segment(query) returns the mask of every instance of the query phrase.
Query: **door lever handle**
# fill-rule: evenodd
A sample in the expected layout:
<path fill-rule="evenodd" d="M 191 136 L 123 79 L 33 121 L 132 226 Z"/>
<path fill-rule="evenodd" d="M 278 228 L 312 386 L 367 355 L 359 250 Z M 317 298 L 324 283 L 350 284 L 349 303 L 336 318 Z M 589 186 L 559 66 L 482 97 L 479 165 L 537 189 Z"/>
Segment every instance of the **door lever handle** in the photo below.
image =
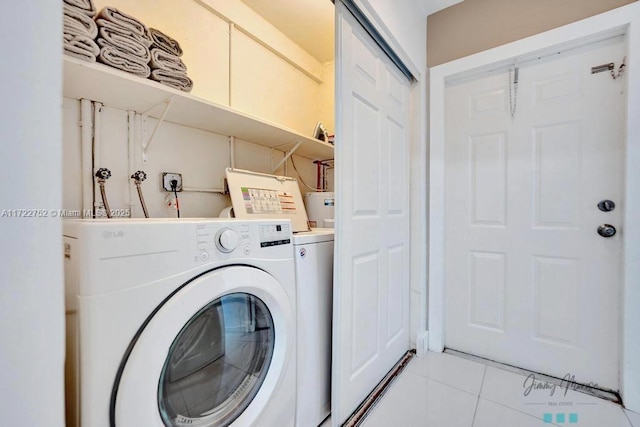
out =
<path fill-rule="evenodd" d="M 612 225 L 608 224 L 603 224 L 598 227 L 597 231 L 600 236 L 607 238 L 613 237 L 616 233 L 617 232 L 616 228 Z"/>

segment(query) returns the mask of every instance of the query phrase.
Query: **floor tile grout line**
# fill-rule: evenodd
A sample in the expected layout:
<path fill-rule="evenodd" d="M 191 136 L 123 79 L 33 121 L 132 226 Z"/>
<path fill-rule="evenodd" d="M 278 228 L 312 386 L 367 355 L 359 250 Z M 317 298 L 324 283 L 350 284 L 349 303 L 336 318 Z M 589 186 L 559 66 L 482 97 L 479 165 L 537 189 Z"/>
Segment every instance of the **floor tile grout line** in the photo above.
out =
<path fill-rule="evenodd" d="M 479 391 L 478 395 L 481 396 L 484 387 L 484 383 L 486 376 L 487 371 L 487 367 L 488 366 L 484 365 L 483 375 L 482 380 Z"/>
<path fill-rule="evenodd" d="M 486 366 L 484 366 L 483 369 L 483 374 L 481 382 L 479 391 L 477 396 L 476 405 L 474 411 L 474 413 L 471 427 L 473 427 L 475 423 L 476 418 L 481 394 L 485 376 L 486 374 Z"/>
<path fill-rule="evenodd" d="M 477 394 L 450 384 L 438 379 L 435 379 L 430 377 L 422 376 L 424 378 L 430 381 L 433 381 L 439 384 L 444 385 L 453 389 L 475 397 L 480 395 L 478 394 L 480 393 Z"/>
<path fill-rule="evenodd" d="M 478 394 L 476 401 L 476 403 L 472 420 L 471 427 L 474 427 L 476 419 L 478 407 L 479 405 L 480 397 Z"/>
<path fill-rule="evenodd" d="M 632 421 L 629 415 L 627 410 L 623 409 L 623 412 L 628 421 L 630 426 L 632 427 L 636 427 Z"/>
<path fill-rule="evenodd" d="M 447 353 L 448 352 L 444 352 L 442 353 L 437 353 L 441 356 L 438 357 L 442 357 L 446 359 L 452 360 L 456 360 L 456 363 L 460 362 L 468 366 L 470 366 L 475 365 L 484 367 L 489 365 L 485 363 L 480 362 L 472 359 L 471 358 L 463 357 L 457 354 Z"/>
<path fill-rule="evenodd" d="M 480 393 L 484 379 L 484 373 L 485 375 L 487 365 L 468 360 L 458 356 L 446 355 L 458 359 L 465 360 L 481 367 L 483 371 L 483 378 L 481 382 L 481 386 L 477 393 L 466 390 L 459 387 L 448 382 L 446 382 L 440 379 L 434 378 L 428 374 L 424 373 L 424 370 L 412 370 L 407 367 L 407 370 L 415 374 L 427 379 L 432 380 L 441 384 L 446 385 L 460 391 L 476 396 L 480 395 Z M 417 357 L 413 360 L 420 359 L 424 360 L 424 363 L 427 363 L 426 358 L 417 358 Z"/>

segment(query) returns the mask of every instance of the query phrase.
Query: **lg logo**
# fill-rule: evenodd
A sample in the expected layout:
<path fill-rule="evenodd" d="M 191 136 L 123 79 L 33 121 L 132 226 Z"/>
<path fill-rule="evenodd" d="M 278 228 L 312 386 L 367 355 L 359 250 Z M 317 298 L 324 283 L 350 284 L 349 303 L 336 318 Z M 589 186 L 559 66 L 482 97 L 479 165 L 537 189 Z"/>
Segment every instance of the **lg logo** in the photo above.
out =
<path fill-rule="evenodd" d="M 299 251 L 299 254 L 301 258 L 305 258 L 306 254 L 306 250 L 305 248 L 301 248 Z"/>
<path fill-rule="evenodd" d="M 104 231 L 102 235 L 105 239 L 113 238 L 117 238 L 125 236 L 123 231 Z"/>

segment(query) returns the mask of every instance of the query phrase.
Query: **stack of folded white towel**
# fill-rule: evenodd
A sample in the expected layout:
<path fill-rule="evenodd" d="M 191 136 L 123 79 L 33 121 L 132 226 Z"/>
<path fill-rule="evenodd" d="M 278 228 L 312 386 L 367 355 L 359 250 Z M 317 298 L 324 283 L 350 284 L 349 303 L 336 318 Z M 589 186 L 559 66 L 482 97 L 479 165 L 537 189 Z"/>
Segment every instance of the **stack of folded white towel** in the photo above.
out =
<path fill-rule="evenodd" d="M 109 66 L 152 80 L 183 91 L 190 92 L 194 82 L 187 76 L 186 67 L 181 58 L 183 52 L 177 41 L 158 30 L 150 28 L 134 17 L 108 6 L 96 14 L 96 10 L 91 0 L 64 0 L 64 51 L 68 54 L 92 62 L 98 61 Z"/>
<path fill-rule="evenodd" d="M 93 18 L 96 14 L 96 10 L 91 0 L 63 0 L 64 23 L 63 38 L 64 53 L 89 62 L 95 62 L 99 52 L 99 48 L 94 40 L 97 36 L 98 30 Z"/>
<path fill-rule="evenodd" d="M 191 91 L 194 82 L 187 76 L 186 67 L 180 57 L 183 53 L 178 42 L 167 35 L 156 29 L 150 27 L 149 32 L 153 42 L 150 50 L 151 56 L 150 65 L 152 70 L 150 78 L 168 86 L 187 92 Z"/>
<path fill-rule="evenodd" d="M 99 48 L 98 61 L 118 69 L 146 78 L 150 76 L 151 71 L 148 65 L 151 58 L 149 48 L 152 43 L 148 28 L 139 20 L 112 7 L 104 7 L 95 18 L 98 29 L 98 36 L 97 41 Z"/>

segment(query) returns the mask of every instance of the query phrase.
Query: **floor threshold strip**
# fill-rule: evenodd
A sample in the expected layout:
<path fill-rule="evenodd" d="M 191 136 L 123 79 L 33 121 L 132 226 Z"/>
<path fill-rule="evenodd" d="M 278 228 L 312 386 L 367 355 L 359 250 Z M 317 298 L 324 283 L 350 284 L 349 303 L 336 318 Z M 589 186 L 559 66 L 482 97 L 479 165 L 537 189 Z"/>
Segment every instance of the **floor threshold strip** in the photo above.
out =
<path fill-rule="evenodd" d="M 357 427 L 365 420 L 367 416 L 384 395 L 389 387 L 416 354 L 416 350 L 413 349 L 406 352 L 400 360 L 396 364 L 376 386 L 372 392 L 367 397 L 358 407 L 354 412 L 342 425 L 342 427 Z"/>
<path fill-rule="evenodd" d="M 554 384 L 560 387 L 569 387 L 576 384 L 576 391 L 590 395 L 622 405 L 623 403 L 619 392 L 611 390 L 592 387 L 588 385 L 566 380 L 566 379 L 551 376 L 537 372 L 528 370 L 515 366 L 506 364 L 449 348 L 445 348 L 444 353 L 467 359 L 479 363 L 522 375 L 528 376 L 534 374 L 536 379 L 539 379 L 550 384 Z"/>

